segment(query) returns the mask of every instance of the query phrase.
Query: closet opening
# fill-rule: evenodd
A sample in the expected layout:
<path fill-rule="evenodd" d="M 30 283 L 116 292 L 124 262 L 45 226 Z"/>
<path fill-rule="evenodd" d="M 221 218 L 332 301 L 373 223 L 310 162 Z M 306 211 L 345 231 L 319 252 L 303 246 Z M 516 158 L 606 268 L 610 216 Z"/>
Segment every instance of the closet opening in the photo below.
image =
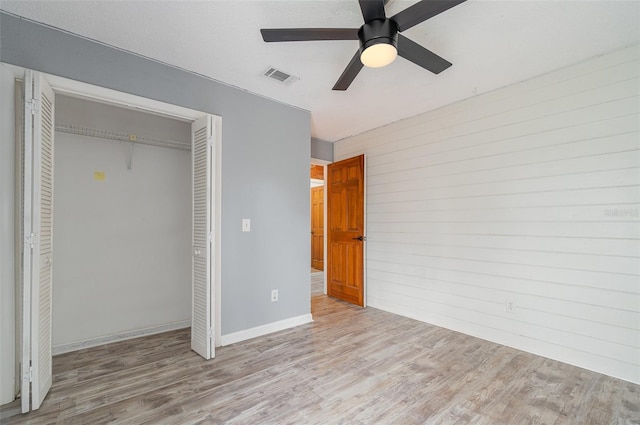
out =
<path fill-rule="evenodd" d="M 191 323 L 191 250 L 191 122 L 98 102 L 88 99 L 56 94 L 54 166 L 54 222 L 52 338 L 53 355 L 142 335 L 189 327 Z"/>
<path fill-rule="evenodd" d="M 38 261 L 16 263 L 16 394 L 20 392 L 23 413 L 39 407 L 51 384 L 51 359 L 53 355 L 171 330 L 191 328 L 191 348 L 206 359 L 213 357 L 220 340 L 220 250 L 221 118 L 208 114 L 3 64 L 16 75 L 16 230 L 16 258 Z M 46 216 L 39 211 L 54 211 Z M 23 245 L 26 233 L 30 242 Z"/>

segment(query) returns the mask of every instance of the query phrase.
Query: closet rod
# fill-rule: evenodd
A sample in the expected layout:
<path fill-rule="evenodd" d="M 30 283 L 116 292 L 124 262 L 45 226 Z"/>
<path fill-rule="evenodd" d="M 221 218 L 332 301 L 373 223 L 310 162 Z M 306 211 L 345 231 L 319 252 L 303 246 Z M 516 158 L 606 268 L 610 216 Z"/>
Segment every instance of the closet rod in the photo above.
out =
<path fill-rule="evenodd" d="M 166 140 L 136 135 L 135 141 L 132 141 L 130 133 L 122 133 L 99 129 L 94 129 L 68 124 L 56 123 L 55 130 L 64 133 L 111 140 L 122 142 L 137 143 L 153 146 L 190 151 L 191 149 L 190 145 L 180 142 L 170 140 Z"/>

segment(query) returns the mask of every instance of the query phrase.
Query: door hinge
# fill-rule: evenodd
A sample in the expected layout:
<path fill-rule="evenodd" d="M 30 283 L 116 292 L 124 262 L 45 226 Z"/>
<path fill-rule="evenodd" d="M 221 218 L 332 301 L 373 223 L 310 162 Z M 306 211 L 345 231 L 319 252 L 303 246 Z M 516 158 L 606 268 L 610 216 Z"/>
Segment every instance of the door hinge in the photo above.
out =
<path fill-rule="evenodd" d="M 39 103 L 40 101 L 39 100 L 34 98 L 35 99 L 26 100 L 26 109 L 33 115 L 35 115 L 40 109 Z"/>
<path fill-rule="evenodd" d="M 209 232 L 207 238 L 209 243 L 212 243 L 213 239 L 213 232 Z"/>
<path fill-rule="evenodd" d="M 25 236 L 25 246 L 30 248 L 34 248 L 34 246 L 38 244 L 38 235 L 34 233 L 30 233 L 32 234 Z"/>
<path fill-rule="evenodd" d="M 213 328 L 208 328 L 207 333 L 207 337 L 211 339 L 213 339 Z"/>
<path fill-rule="evenodd" d="M 27 370 L 27 368 L 25 368 L 24 375 L 24 380 L 30 382 L 34 381 L 33 380 L 33 370 L 32 366 L 29 366 Z"/>
<path fill-rule="evenodd" d="M 207 144 L 210 146 L 214 146 L 214 141 L 215 141 L 214 137 L 211 137 L 207 139 Z"/>

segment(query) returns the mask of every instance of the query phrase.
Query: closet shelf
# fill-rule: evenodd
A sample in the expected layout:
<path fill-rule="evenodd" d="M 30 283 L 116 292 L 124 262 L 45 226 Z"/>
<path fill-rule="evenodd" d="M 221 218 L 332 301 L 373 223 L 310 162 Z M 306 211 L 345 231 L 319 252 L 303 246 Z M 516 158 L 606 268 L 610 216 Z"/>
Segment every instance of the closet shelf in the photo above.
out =
<path fill-rule="evenodd" d="M 61 123 L 56 123 L 55 130 L 64 133 L 99 138 L 123 142 L 136 143 L 153 146 L 190 151 L 191 149 L 190 143 L 167 140 L 136 135 L 135 140 L 133 140 L 128 133 L 113 132 L 108 130 L 96 129 Z"/>

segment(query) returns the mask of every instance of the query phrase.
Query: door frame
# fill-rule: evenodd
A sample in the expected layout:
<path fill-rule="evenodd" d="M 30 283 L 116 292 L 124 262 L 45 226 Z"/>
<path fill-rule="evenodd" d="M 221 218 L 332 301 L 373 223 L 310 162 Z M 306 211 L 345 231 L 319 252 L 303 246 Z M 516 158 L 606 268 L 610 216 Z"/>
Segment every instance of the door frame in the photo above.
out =
<path fill-rule="evenodd" d="M 363 214 L 362 231 L 362 235 L 364 239 L 362 243 L 362 307 L 367 308 L 367 296 L 368 292 L 366 264 L 367 256 L 367 246 L 366 242 L 367 238 L 367 189 L 366 185 L 367 181 L 367 156 L 365 152 L 357 154 L 351 153 L 344 157 L 334 158 L 333 163 L 354 159 L 358 157 L 362 157 L 362 210 Z M 330 256 L 325 256 L 325 269 L 329 268 Z M 325 250 L 327 247 L 330 236 L 325 237 Z M 331 231 L 327 226 L 325 234 L 330 235 Z M 325 179 L 328 174 L 328 167 L 325 167 Z M 330 190 L 325 190 L 325 199 L 328 198 L 327 194 Z M 327 274 L 325 274 L 325 287 L 327 284 Z M 326 221 L 328 214 L 324 215 Z"/>
<path fill-rule="evenodd" d="M 324 247 L 325 271 L 323 276 L 324 286 L 324 294 L 327 295 L 327 274 L 326 272 L 328 260 L 327 253 L 327 225 L 328 209 L 326 183 L 328 174 L 327 165 L 358 155 L 351 154 L 349 156 L 342 158 L 340 157 L 336 158 L 335 156 L 333 161 L 321 160 L 322 159 L 311 158 L 310 163 L 316 165 L 322 165 L 324 169 L 324 180 L 325 184 L 324 197 L 324 222 L 325 236 L 323 242 Z M 364 155 L 363 186 L 363 197 L 364 203 L 363 208 L 364 220 L 363 227 L 365 237 L 367 234 L 367 157 L 366 153 L 360 153 Z M 363 307 L 367 306 L 367 293 L 368 288 L 367 281 L 367 245 L 365 242 L 363 249 L 363 292 Z"/>
<path fill-rule="evenodd" d="M 323 203 L 323 224 L 325 231 L 325 236 L 323 239 L 323 255 L 325 262 L 325 269 L 323 275 L 323 292 L 325 296 L 327 293 L 327 275 L 326 271 L 327 263 L 326 265 L 327 255 L 327 240 L 326 236 L 327 220 L 327 193 L 326 189 L 327 169 L 327 165 L 332 163 L 332 161 L 317 159 L 312 157 L 310 160 L 310 164 L 323 166 L 323 173 L 324 185 L 325 189 L 323 195 L 324 196 Z M 311 214 L 309 214 L 310 226 L 311 228 Z M 309 179 L 309 176 L 306 177 Z"/>
<path fill-rule="evenodd" d="M 222 150 L 222 117 L 209 113 L 188 108 L 135 95 L 43 73 L 56 93 L 74 97 L 78 97 L 97 102 L 110 104 L 124 108 L 135 109 L 145 112 L 170 118 L 193 122 L 204 115 L 212 115 L 215 126 L 215 141 L 214 162 L 211 166 L 215 168 L 214 185 L 214 212 L 215 216 L 214 229 L 216 249 L 214 255 L 214 280 L 212 294 L 215 298 L 212 306 L 215 310 L 214 331 L 215 347 L 221 346 L 221 270 L 222 266 L 221 259 L 221 234 L 222 224 L 221 220 L 222 212 L 221 208 Z"/>
<path fill-rule="evenodd" d="M 317 269 L 317 267 L 314 267 L 314 246 L 313 242 L 315 235 L 314 229 L 320 226 L 314 226 L 314 214 L 315 216 L 314 207 L 314 192 L 318 190 L 322 190 L 322 204 L 323 208 L 322 213 L 323 220 L 322 225 L 323 236 L 322 252 L 323 250 L 322 259 L 322 269 L 324 272 L 324 191 L 325 187 L 323 182 L 323 184 L 318 186 L 312 186 L 310 189 L 311 216 L 311 254 L 310 259 L 311 267 Z"/>
<path fill-rule="evenodd" d="M 214 155 L 216 173 L 214 182 L 215 198 L 214 206 L 216 219 L 214 224 L 216 239 L 214 281 L 212 291 L 214 302 L 212 306 L 215 310 L 214 331 L 215 345 L 220 347 L 221 335 L 221 208 L 221 160 L 222 149 L 221 117 L 205 112 L 195 110 L 127 93 L 41 72 L 48 82 L 55 94 L 59 94 L 141 111 L 170 118 L 186 121 L 194 121 L 203 115 L 212 115 L 217 122 L 216 129 L 216 148 Z M 16 364 L 14 381 L 18 390 L 20 382 L 20 374 L 18 370 L 18 365 L 22 358 L 21 354 L 22 328 L 23 324 L 22 311 L 22 294 L 23 290 L 22 271 L 14 276 L 16 295 L 15 303 L 16 309 L 14 324 L 16 331 L 15 349 L 16 353 Z M 5 63 L 1 64 L 12 73 L 16 81 L 22 81 L 26 68 Z M 16 196 L 14 208 L 16 212 L 16 223 L 22 219 L 23 213 Z M 16 174 L 21 172 L 22 164 L 17 163 L 22 159 L 16 155 L 14 166 Z M 16 132 L 16 146 L 20 146 L 21 133 Z M 16 194 L 20 189 L 20 179 L 16 178 Z M 19 110 L 15 110 L 15 121 L 18 120 Z M 17 97 L 22 95 L 16 93 L 16 108 L 18 107 Z M 16 264 L 20 255 L 16 254 Z M 16 236 L 16 247 L 19 243 Z"/>

